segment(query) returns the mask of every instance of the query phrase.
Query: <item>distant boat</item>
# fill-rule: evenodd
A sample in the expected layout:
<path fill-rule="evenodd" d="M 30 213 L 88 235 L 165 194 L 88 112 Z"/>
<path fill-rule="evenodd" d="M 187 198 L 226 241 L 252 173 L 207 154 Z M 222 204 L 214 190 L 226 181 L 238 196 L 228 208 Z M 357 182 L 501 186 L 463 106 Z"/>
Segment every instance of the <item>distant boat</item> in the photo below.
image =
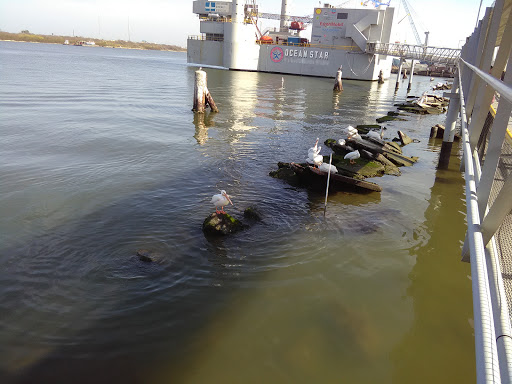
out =
<path fill-rule="evenodd" d="M 69 41 L 67 40 L 64 40 L 66 41 L 62 44 L 66 45 L 69 45 Z"/>

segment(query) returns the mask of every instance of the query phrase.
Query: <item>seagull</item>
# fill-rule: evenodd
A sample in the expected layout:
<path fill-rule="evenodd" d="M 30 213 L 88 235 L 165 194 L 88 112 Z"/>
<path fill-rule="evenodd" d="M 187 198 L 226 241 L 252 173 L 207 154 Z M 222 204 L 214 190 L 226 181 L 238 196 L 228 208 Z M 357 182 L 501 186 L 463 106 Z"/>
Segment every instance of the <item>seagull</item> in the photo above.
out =
<path fill-rule="evenodd" d="M 342 131 L 345 136 L 346 134 L 347 139 L 361 139 L 361 137 L 359 134 L 357 129 L 349 125 L 349 126 Z"/>
<path fill-rule="evenodd" d="M 350 164 L 354 164 L 356 159 L 360 158 L 360 152 L 357 150 L 355 150 L 355 151 L 347 153 L 344 157 L 344 159 L 346 159 L 350 160 Z"/>
<path fill-rule="evenodd" d="M 319 137 L 318 139 L 317 137 L 314 147 L 309 148 L 308 153 L 308 157 L 312 159 L 320 153 L 321 149 L 322 148 L 318 146 Z"/>
<path fill-rule="evenodd" d="M 381 127 L 380 133 L 378 133 L 375 131 L 369 131 L 367 134 L 367 136 L 373 138 L 381 140 L 383 139 L 383 131 L 384 127 Z"/>
<path fill-rule="evenodd" d="M 319 154 L 322 148 L 318 146 L 319 137 L 318 139 L 317 137 L 314 147 L 309 148 L 308 153 L 308 157 L 306 160 L 309 164 L 313 164 L 317 166 L 318 168 L 323 162 L 323 156 Z"/>
<path fill-rule="evenodd" d="M 233 204 L 225 190 L 221 190 L 220 192 L 222 193 L 213 195 L 211 202 L 215 206 L 217 214 L 224 213 L 224 206 L 229 204 L 230 202 L 233 206 Z M 219 211 L 218 207 L 221 207 L 221 211 Z"/>
<path fill-rule="evenodd" d="M 324 163 L 319 166 L 319 170 L 326 172 L 334 173 L 338 173 L 338 172 L 337 168 L 333 165 L 330 165 L 326 163 Z"/>
<path fill-rule="evenodd" d="M 306 160 L 307 163 L 315 165 L 318 167 L 323 164 L 323 156 L 319 154 L 312 157 L 308 157 Z"/>

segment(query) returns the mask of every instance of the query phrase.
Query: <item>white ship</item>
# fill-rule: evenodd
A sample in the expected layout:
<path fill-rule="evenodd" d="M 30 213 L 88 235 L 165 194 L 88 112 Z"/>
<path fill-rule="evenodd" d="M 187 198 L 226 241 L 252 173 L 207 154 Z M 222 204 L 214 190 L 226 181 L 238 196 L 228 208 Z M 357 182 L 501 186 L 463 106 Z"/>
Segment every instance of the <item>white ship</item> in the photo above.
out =
<path fill-rule="evenodd" d="M 334 77 L 341 65 L 344 79 L 377 80 L 381 70 L 384 79 L 390 77 L 392 57 L 365 53 L 368 43 L 389 43 L 390 39 L 394 12 L 394 8 L 375 2 L 373 7 L 363 6 L 356 8 L 336 8 L 328 4 L 313 9 L 313 17 L 293 17 L 287 15 L 287 0 L 282 0 L 281 15 L 260 13 L 254 1 L 243 5 L 242 0 L 224 1 L 195 0 L 193 4 L 193 12 L 199 15 L 201 36 L 189 36 L 187 43 L 187 61 L 191 63 L 223 67 L 233 70 L 255 71 L 323 77 Z M 280 20 L 280 29 L 261 32 L 258 26 L 258 18 L 273 16 Z"/>

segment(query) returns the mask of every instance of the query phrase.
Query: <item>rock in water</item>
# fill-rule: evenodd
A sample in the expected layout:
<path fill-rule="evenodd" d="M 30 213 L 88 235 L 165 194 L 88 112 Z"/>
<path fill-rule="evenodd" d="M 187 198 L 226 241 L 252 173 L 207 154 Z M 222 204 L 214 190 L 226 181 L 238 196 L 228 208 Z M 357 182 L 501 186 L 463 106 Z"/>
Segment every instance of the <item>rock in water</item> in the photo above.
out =
<path fill-rule="evenodd" d="M 137 250 L 137 255 L 141 261 L 146 262 L 151 262 L 155 261 L 151 251 L 143 249 L 139 249 L 141 250 Z"/>
<path fill-rule="evenodd" d="M 238 220 L 226 213 L 222 213 L 218 214 L 217 213 L 213 213 L 207 217 L 203 223 L 203 233 L 211 235 L 225 235 L 230 234 L 243 229 L 243 224 Z"/>
<path fill-rule="evenodd" d="M 254 208 L 252 207 L 248 207 L 244 212 L 244 216 L 247 220 L 248 219 L 256 221 L 262 221 L 260 213 Z"/>

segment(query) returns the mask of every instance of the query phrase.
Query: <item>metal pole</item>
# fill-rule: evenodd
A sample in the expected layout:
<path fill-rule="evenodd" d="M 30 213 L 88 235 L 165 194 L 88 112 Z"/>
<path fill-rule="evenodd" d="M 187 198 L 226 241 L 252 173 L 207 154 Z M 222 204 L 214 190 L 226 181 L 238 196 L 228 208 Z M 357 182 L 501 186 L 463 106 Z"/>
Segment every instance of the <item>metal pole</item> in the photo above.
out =
<path fill-rule="evenodd" d="M 409 80 L 408 85 L 407 91 L 410 91 L 411 89 L 412 82 L 413 78 L 414 70 L 414 60 L 415 59 L 411 60 L 411 67 Z"/>
<path fill-rule="evenodd" d="M 403 59 L 400 59 L 398 72 L 397 77 L 395 88 L 395 91 L 398 90 L 399 86 L 400 78 L 402 70 L 403 63 Z"/>
<path fill-rule="evenodd" d="M 324 207 L 324 216 L 325 216 L 327 204 L 328 194 L 330 179 L 331 170 L 332 158 L 332 154 L 331 152 L 330 157 L 329 166 L 327 182 L 326 193 Z"/>

